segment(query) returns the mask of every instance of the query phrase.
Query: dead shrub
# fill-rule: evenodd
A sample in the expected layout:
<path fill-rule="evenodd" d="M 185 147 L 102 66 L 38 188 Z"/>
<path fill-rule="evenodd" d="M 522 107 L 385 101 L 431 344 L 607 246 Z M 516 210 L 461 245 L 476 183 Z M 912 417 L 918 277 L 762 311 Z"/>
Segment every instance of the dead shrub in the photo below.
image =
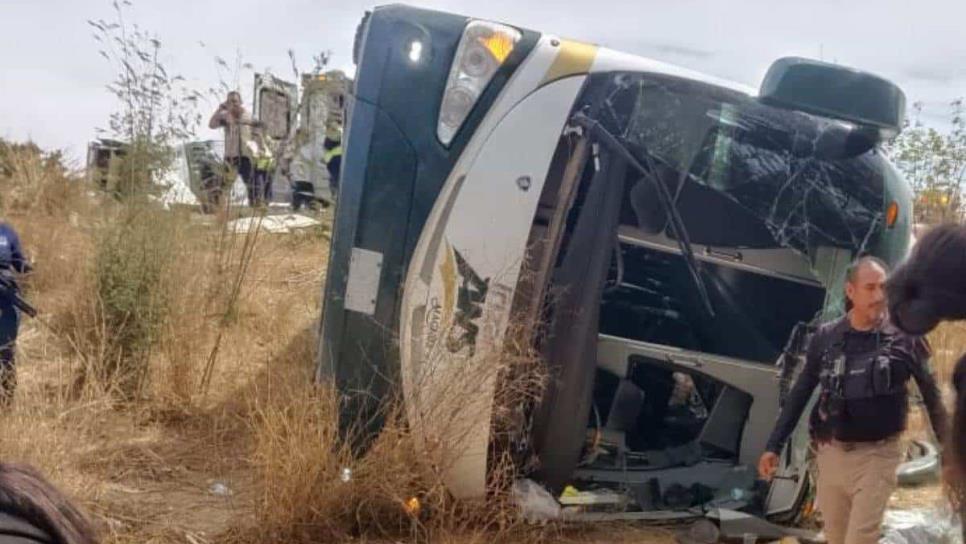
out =
<path fill-rule="evenodd" d="M 133 399 L 142 392 L 149 369 L 149 363 L 168 323 L 174 289 L 171 271 L 180 256 L 178 218 L 143 201 L 118 207 L 95 227 L 92 236 L 93 253 L 86 269 L 79 272 L 87 275 L 87 287 L 60 322 L 77 356 L 83 361 L 81 383 L 88 384 L 93 377 L 99 384 L 111 384 L 125 399 Z"/>

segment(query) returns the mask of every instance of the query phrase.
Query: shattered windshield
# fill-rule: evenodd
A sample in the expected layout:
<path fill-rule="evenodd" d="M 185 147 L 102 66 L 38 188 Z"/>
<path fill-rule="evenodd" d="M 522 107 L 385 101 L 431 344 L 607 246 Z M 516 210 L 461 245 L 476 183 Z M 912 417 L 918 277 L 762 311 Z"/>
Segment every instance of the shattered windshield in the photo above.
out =
<path fill-rule="evenodd" d="M 656 163 L 657 173 L 673 195 L 693 243 L 739 247 L 790 247 L 806 253 L 821 245 L 861 249 L 877 231 L 881 212 L 885 170 L 890 167 L 884 158 L 863 141 L 849 125 L 801 113 L 767 106 L 748 96 L 701 83 L 636 74 L 610 75 L 611 80 L 597 117 L 644 162 Z"/>

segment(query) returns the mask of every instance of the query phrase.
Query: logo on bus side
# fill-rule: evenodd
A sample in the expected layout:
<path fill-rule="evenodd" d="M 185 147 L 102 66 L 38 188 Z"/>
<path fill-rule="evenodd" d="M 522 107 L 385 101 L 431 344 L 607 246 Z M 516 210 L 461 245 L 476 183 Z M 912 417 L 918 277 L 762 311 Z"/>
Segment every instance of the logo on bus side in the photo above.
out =
<path fill-rule="evenodd" d="M 455 318 L 447 339 L 447 349 L 452 353 L 458 353 L 465 347 L 469 347 L 469 356 L 475 355 L 477 340 L 480 328 L 478 321 L 482 317 L 484 304 L 489 290 L 489 278 L 483 279 L 478 274 L 467 262 L 459 252 L 454 249 L 453 253 L 457 264 L 457 272 L 459 279 Z"/>
<path fill-rule="evenodd" d="M 428 353 L 433 353 L 439 345 L 439 341 L 443 340 L 442 346 L 450 354 L 463 353 L 471 358 L 476 352 L 476 346 L 479 339 L 484 306 L 490 291 L 490 279 L 481 277 L 458 251 L 444 240 L 437 270 L 438 274 L 433 284 L 427 306 L 425 325 Z"/>

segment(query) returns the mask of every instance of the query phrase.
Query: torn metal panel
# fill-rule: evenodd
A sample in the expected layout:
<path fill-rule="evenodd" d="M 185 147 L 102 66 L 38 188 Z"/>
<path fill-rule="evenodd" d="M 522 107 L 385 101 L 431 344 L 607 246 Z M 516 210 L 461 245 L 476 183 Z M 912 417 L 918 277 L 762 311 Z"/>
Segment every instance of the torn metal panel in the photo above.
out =
<path fill-rule="evenodd" d="M 747 534 L 755 535 L 760 540 L 775 540 L 789 536 L 797 538 L 803 542 L 812 543 L 824 542 L 816 532 L 776 525 L 756 516 L 732 510 L 719 509 L 709 513 L 706 517 L 718 521 L 722 537 L 726 539 L 736 538 L 740 539 Z"/>
<path fill-rule="evenodd" d="M 253 115 L 262 123 L 265 136 L 279 142 L 288 138 L 296 118 L 296 110 L 298 106 L 298 89 L 295 84 L 280 79 L 270 74 L 254 74 Z"/>

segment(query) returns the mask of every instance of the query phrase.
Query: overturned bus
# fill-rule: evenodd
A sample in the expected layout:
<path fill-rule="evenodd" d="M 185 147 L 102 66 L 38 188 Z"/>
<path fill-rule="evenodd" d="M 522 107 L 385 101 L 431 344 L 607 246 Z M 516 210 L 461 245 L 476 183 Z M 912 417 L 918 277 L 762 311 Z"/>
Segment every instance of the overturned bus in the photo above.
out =
<path fill-rule="evenodd" d="M 403 6 L 388 6 L 367 13 L 357 32 L 354 55 L 359 70 L 349 98 L 343 164 L 319 345 L 318 378 L 332 381 L 342 394 L 342 426 L 378 433 L 382 403 L 400 391 L 409 425 L 429 450 L 447 449 L 444 480 L 456 497 L 484 497 L 498 456 L 496 429 L 514 410 L 525 417 L 523 437 L 507 447 L 533 452 L 532 478 L 556 493 L 568 486 L 615 490 L 632 499 L 619 504 L 637 519 L 669 519 L 693 516 L 713 506 L 738 510 L 754 508 L 773 519 L 790 522 L 810 505 L 807 423 L 802 422 L 783 454 L 778 476 L 769 484 L 757 481 L 755 467 L 802 355 L 802 346 L 813 325 L 841 311 L 845 268 L 854 257 L 867 252 L 893 264 L 906 254 L 910 236 L 911 190 L 879 149 L 902 125 L 906 100 L 898 87 L 872 74 L 810 60 L 784 57 L 773 64 L 757 90 L 647 59 L 530 30 Z M 523 348 L 536 352 L 550 377 L 538 401 L 508 406 L 496 401 L 511 372 L 505 353 L 522 351 L 517 325 L 523 323 Z"/>

